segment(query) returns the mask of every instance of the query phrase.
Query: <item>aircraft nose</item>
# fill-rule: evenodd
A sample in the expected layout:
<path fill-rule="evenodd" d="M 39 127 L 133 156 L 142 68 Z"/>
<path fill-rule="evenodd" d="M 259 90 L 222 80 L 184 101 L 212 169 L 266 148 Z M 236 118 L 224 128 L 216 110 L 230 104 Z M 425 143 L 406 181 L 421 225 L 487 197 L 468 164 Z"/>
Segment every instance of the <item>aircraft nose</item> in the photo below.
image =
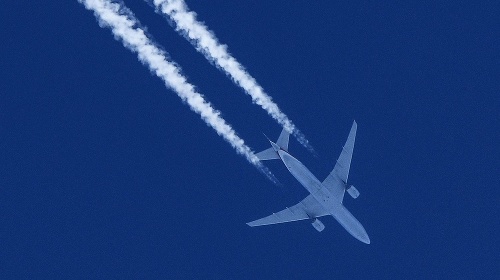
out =
<path fill-rule="evenodd" d="M 368 236 L 366 236 L 366 240 L 362 241 L 365 243 L 368 244 L 372 243 L 371 242 Z"/>
<path fill-rule="evenodd" d="M 371 241 L 370 240 L 369 236 L 365 233 L 360 237 L 360 241 L 366 244 L 370 244 Z"/>

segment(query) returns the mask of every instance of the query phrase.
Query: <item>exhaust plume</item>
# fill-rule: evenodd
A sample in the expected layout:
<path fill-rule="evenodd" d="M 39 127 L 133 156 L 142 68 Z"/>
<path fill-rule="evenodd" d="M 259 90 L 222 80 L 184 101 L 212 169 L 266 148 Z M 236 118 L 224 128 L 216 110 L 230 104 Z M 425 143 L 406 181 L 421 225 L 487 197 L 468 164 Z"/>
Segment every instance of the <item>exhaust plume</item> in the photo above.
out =
<path fill-rule="evenodd" d="M 260 106 L 288 132 L 296 137 L 297 140 L 312 153 L 316 154 L 313 148 L 305 137 L 285 114 L 279 108 L 272 100 L 270 96 L 265 93 L 263 89 L 235 58 L 231 56 L 227 50 L 227 46 L 220 43 L 212 31 L 196 19 L 196 13 L 190 11 L 183 0 L 153 0 L 157 12 L 161 12 L 174 25 L 176 30 L 189 41 L 200 52 L 211 62 L 228 76 L 249 95 L 251 96 L 253 102 Z"/>
<path fill-rule="evenodd" d="M 235 149 L 238 154 L 242 155 L 253 165 L 273 182 L 278 183 L 277 179 L 273 175 L 259 160 L 253 152 L 235 132 L 231 126 L 221 117 L 219 112 L 200 94 L 195 89 L 193 85 L 187 82 L 186 78 L 182 75 L 179 67 L 167 57 L 166 53 L 149 38 L 131 11 L 120 3 L 111 2 L 108 0 L 78 0 L 87 9 L 93 11 L 101 27 L 106 27 L 110 29 L 114 35 L 115 39 L 121 41 L 128 49 L 137 54 L 139 59 L 150 71 L 163 80 L 167 88 L 172 89 L 182 100 L 190 106 L 191 110 L 199 114 L 206 124 L 211 127 L 231 145 Z"/>

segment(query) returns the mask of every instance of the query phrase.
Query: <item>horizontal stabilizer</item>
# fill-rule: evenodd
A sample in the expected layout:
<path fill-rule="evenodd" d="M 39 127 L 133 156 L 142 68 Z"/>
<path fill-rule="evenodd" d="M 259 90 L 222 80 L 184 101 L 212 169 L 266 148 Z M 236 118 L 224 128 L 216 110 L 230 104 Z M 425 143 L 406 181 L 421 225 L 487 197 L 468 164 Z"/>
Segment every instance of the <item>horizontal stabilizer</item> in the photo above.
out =
<path fill-rule="evenodd" d="M 268 160 L 279 159 L 278 153 L 272 147 L 270 148 L 265 150 L 256 154 L 256 155 L 259 159 L 260 160 Z"/>

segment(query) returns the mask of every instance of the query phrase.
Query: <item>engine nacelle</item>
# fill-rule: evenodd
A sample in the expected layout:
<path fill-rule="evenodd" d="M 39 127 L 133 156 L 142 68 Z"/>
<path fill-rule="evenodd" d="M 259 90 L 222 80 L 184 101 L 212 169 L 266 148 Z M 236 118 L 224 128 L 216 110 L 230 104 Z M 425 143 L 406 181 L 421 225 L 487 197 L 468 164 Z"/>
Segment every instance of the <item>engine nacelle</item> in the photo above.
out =
<path fill-rule="evenodd" d="M 347 191 L 352 198 L 356 199 L 360 194 L 358 190 L 352 185 L 350 185 L 349 187 L 348 185 Z"/>
<path fill-rule="evenodd" d="M 312 222 L 312 226 L 319 232 L 323 231 L 325 228 L 324 224 L 318 219 L 317 218 Z"/>

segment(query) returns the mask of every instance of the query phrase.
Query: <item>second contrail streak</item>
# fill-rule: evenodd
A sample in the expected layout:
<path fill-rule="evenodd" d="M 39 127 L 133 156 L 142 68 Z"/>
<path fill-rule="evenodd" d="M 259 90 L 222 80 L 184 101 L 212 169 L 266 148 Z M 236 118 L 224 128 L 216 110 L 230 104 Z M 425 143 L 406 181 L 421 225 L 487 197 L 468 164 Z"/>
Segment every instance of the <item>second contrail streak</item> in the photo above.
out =
<path fill-rule="evenodd" d="M 225 46 L 219 43 L 213 32 L 196 19 L 196 13 L 189 11 L 187 6 L 183 0 L 153 0 L 156 9 L 171 19 L 175 24 L 176 30 L 192 43 L 199 52 L 203 53 L 208 60 L 214 63 L 217 67 L 223 71 L 252 98 L 253 102 L 259 105 L 265 110 L 287 131 L 296 137 L 299 142 L 310 151 L 315 153 L 313 148 L 305 137 L 292 122 L 279 108 L 272 100 L 270 96 L 265 93 L 263 89 L 235 58 L 230 55 Z"/>
<path fill-rule="evenodd" d="M 165 52 L 160 49 L 146 34 L 139 24 L 133 13 L 121 4 L 113 3 L 108 0 L 78 0 L 87 9 L 93 11 L 101 26 L 110 28 L 116 39 L 121 40 L 126 47 L 137 54 L 140 61 L 148 67 L 157 76 L 162 79 L 167 87 L 172 89 L 181 99 L 189 105 L 192 110 L 200 115 L 202 119 L 230 144 L 237 152 L 245 157 L 249 162 L 255 166 L 270 179 L 277 184 L 277 181 L 269 170 L 260 163 L 259 160 L 252 151 L 236 133 L 226 121 L 220 117 L 220 113 L 214 109 L 210 103 L 206 101 L 202 95 L 196 92 L 193 85 L 187 82 L 185 77 L 180 73 L 180 69 L 172 62 L 167 58 Z"/>

